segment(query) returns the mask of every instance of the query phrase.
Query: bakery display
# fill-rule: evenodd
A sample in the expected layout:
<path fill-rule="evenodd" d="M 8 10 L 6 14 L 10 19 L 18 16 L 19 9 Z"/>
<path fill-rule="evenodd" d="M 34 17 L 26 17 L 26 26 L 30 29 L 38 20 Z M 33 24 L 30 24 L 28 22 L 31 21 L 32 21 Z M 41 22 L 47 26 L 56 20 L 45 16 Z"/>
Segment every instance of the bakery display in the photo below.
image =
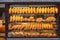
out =
<path fill-rule="evenodd" d="M 56 31 L 57 27 L 56 22 L 56 17 L 55 16 L 58 12 L 58 8 L 54 6 L 55 7 L 51 6 L 43 6 L 39 7 L 41 6 L 37 7 L 32 6 L 31 8 L 31 6 L 25 7 L 19 7 L 15 6 L 17 7 L 10 7 L 9 10 L 10 17 L 8 30 L 9 32 L 8 33 L 8 37 L 57 37 Z"/>

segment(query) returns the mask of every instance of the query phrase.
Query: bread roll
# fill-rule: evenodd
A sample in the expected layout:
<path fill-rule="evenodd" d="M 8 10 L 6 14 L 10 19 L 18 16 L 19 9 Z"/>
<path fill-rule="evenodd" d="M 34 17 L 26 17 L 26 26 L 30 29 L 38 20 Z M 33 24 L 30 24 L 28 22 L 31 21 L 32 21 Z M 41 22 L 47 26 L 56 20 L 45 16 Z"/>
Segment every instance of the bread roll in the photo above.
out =
<path fill-rule="evenodd" d="M 35 21 L 34 17 L 32 16 L 30 16 L 28 20 L 29 21 Z"/>
<path fill-rule="evenodd" d="M 48 21 L 56 21 L 55 17 L 49 17 L 45 20 Z"/>
<path fill-rule="evenodd" d="M 24 18 L 24 21 L 28 21 L 28 18 Z"/>
<path fill-rule="evenodd" d="M 37 17 L 36 22 L 40 22 L 44 20 L 42 18 L 38 18 Z"/>

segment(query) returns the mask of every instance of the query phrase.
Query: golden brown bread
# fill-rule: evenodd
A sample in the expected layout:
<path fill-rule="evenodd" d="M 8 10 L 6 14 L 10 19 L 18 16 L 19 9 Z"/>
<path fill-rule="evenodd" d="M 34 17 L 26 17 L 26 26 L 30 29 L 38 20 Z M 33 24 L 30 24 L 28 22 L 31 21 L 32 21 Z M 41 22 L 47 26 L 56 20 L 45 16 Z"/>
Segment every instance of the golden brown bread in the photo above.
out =
<path fill-rule="evenodd" d="M 48 21 L 56 21 L 56 18 L 54 17 L 49 17 L 45 20 Z"/>
<path fill-rule="evenodd" d="M 36 22 L 40 22 L 44 20 L 42 18 L 38 18 L 37 17 Z"/>
<path fill-rule="evenodd" d="M 34 17 L 32 16 L 31 15 L 28 19 L 28 21 L 35 21 Z"/>

